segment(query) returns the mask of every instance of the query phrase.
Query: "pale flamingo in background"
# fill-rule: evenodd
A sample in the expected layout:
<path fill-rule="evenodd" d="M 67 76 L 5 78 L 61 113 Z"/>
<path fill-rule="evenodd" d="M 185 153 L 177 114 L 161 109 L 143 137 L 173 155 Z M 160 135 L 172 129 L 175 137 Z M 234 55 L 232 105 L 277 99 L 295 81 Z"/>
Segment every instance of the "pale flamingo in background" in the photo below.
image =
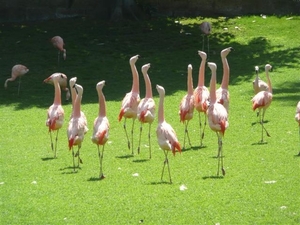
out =
<path fill-rule="evenodd" d="M 8 81 L 13 81 L 17 78 L 19 77 L 18 94 L 19 95 L 20 88 L 21 82 L 21 77 L 26 74 L 29 70 L 26 66 L 19 64 L 12 66 L 11 78 L 8 78 L 5 82 L 4 87 L 7 88 L 8 86 Z"/>
<path fill-rule="evenodd" d="M 190 146 L 192 146 L 191 143 L 188 131 L 188 125 L 189 121 L 193 118 L 194 106 L 193 85 L 192 70 L 192 66 L 190 63 L 188 66 L 187 86 L 187 93 L 182 99 L 179 108 L 180 122 L 183 122 L 185 126 L 185 130 L 183 147 L 185 150 L 185 142 L 186 136 L 188 137 L 188 141 Z"/>
<path fill-rule="evenodd" d="M 102 164 L 104 151 L 104 147 L 109 137 L 109 122 L 107 117 L 106 116 L 106 106 L 105 97 L 102 91 L 103 88 L 105 84 L 105 81 L 100 81 L 102 82 L 97 83 L 96 88 L 98 94 L 99 102 L 99 110 L 98 117 L 94 120 L 94 124 L 92 140 L 93 143 L 97 144 L 99 161 L 100 161 L 100 173 L 99 177 L 100 179 L 104 179 L 105 177 L 103 173 Z M 102 153 L 100 150 L 99 145 L 102 145 Z"/>
<path fill-rule="evenodd" d="M 207 43 L 208 49 L 207 51 L 209 55 L 209 35 L 211 32 L 211 24 L 209 22 L 205 21 L 200 24 L 200 29 L 202 34 L 203 40 L 202 40 L 203 42 L 202 49 L 204 52 L 204 36 L 208 37 L 207 38 Z"/>
<path fill-rule="evenodd" d="M 168 165 L 168 169 L 170 181 L 171 184 L 172 182 L 170 170 L 168 158 L 168 152 L 171 151 L 175 157 L 176 150 L 181 153 L 181 148 L 175 132 L 171 125 L 166 122 L 164 116 L 164 107 L 165 89 L 161 86 L 156 84 L 156 88 L 159 94 L 159 98 L 158 119 L 158 125 L 156 131 L 159 147 L 163 150 L 165 155 L 165 159 L 162 171 L 161 180 L 163 179 L 165 165 L 167 164 Z"/>
<path fill-rule="evenodd" d="M 67 76 L 65 74 L 61 73 L 61 75 L 58 81 L 59 84 L 61 89 L 65 91 L 66 93 L 66 100 L 69 100 L 70 96 L 70 92 L 67 86 L 68 85 Z M 52 84 L 53 86 L 53 80 L 52 76 L 50 76 L 43 81 L 43 82 L 48 84 Z"/>
<path fill-rule="evenodd" d="M 49 107 L 47 114 L 47 119 L 46 124 L 49 128 L 49 132 L 50 136 L 51 144 L 52 151 L 54 151 L 54 158 L 56 158 L 58 134 L 59 129 L 63 126 L 64 120 L 64 111 L 61 104 L 61 92 L 60 87 L 58 81 L 63 78 L 61 73 L 55 73 L 50 76 L 53 82 L 55 91 L 53 104 Z M 55 148 L 53 148 L 52 134 L 52 131 L 56 131 L 55 146 Z"/>
<path fill-rule="evenodd" d="M 296 110 L 295 119 L 298 124 L 299 130 L 299 138 L 300 136 L 300 100 L 297 104 Z M 300 150 L 299 152 L 297 156 L 300 156 Z"/>
<path fill-rule="evenodd" d="M 221 56 L 223 68 L 223 74 L 221 86 L 217 89 L 216 94 L 217 98 L 217 102 L 221 104 L 226 108 L 226 109 L 228 113 L 229 107 L 229 94 L 228 87 L 229 83 L 230 71 L 229 65 L 226 57 L 229 53 L 229 52 L 233 51 L 233 47 L 229 47 L 224 49 L 221 52 Z"/>
<path fill-rule="evenodd" d="M 80 151 L 82 143 L 84 139 L 85 129 L 86 131 L 86 125 L 84 119 L 81 115 L 81 102 L 82 98 L 83 90 L 82 86 L 75 84 L 73 88 L 77 89 L 77 94 L 72 111 L 72 116 L 69 122 L 67 133 L 69 145 L 69 150 L 73 149 L 72 150 L 73 162 L 74 173 L 75 171 L 75 157 L 78 157 L 78 167 L 79 169 L 79 164 L 83 162 L 82 161 L 80 157 Z M 77 145 L 78 149 L 75 155 L 73 148 L 73 147 Z"/>
<path fill-rule="evenodd" d="M 265 66 L 265 70 L 268 84 L 269 88 L 269 91 L 261 91 L 256 94 L 252 99 L 252 108 L 254 112 L 257 108 L 259 110 L 260 120 L 260 121 L 262 128 L 262 135 L 261 142 L 263 142 L 263 131 L 264 129 L 266 133 L 269 138 L 270 136 L 263 124 L 264 122 L 264 117 L 266 109 L 269 107 L 272 101 L 272 97 L 273 97 L 272 93 L 272 89 L 271 82 L 269 75 L 269 70 L 273 69 L 271 68 L 273 67 L 269 64 L 266 64 Z M 263 110 L 262 115 L 261 115 L 260 111 Z"/>
<path fill-rule="evenodd" d="M 75 88 L 74 89 L 77 79 L 77 77 L 74 77 L 69 80 L 69 84 L 71 92 L 72 106 L 74 108 L 75 101 L 77 94 L 77 92 Z M 85 127 L 84 135 L 85 134 L 86 134 L 88 130 L 87 125 L 87 119 L 84 113 L 85 112 L 80 111 L 81 117 L 84 123 Z M 70 117 L 70 120 L 73 115 L 73 111 Z"/>
<path fill-rule="evenodd" d="M 254 94 L 256 94 L 261 91 L 269 91 L 269 87 L 267 83 L 260 79 L 258 75 L 259 67 L 257 66 L 255 66 L 256 77 L 254 81 L 253 80 L 253 84 Z M 259 116 L 259 112 L 257 112 L 257 116 Z"/>
<path fill-rule="evenodd" d="M 222 175 L 225 176 L 225 172 L 223 160 L 222 137 L 223 137 L 228 126 L 229 125 L 228 120 L 228 114 L 226 108 L 221 104 L 217 102 L 216 93 L 216 73 L 217 67 L 215 63 L 213 63 L 209 62 L 208 65 L 211 70 L 212 73 L 210 83 L 210 105 L 207 112 L 209 125 L 212 130 L 216 132 L 218 139 L 218 167 L 217 176 L 219 176 L 220 165 L 221 167 Z"/>
<path fill-rule="evenodd" d="M 153 98 L 151 82 L 147 72 L 150 67 L 150 63 L 149 63 L 142 66 L 142 71 L 145 83 L 146 90 L 145 94 L 145 98 L 142 99 L 138 105 L 137 112 L 137 117 L 141 124 L 140 125 L 140 133 L 139 138 L 138 155 L 140 152 L 140 146 L 142 130 L 142 127 L 144 123 L 148 123 L 149 125 L 148 135 L 149 145 L 149 157 L 151 160 L 151 143 L 150 139 L 151 137 L 150 133 L 151 129 L 151 125 L 154 120 L 155 116 L 155 102 Z"/>
<path fill-rule="evenodd" d="M 63 39 L 59 36 L 54 36 L 51 40 L 52 45 L 57 49 L 58 49 L 58 64 L 59 66 L 60 52 L 64 53 L 63 54 L 63 57 L 65 61 L 66 59 L 66 49 L 64 49 L 64 44 L 65 46 Z"/>
<path fill-rule="evenodd" d="M 194 104 L 195 108 L 198 112 L 199 119 L 200 133 L 200 146 L 204 145 L 203 144 L 204 132 L 205 130 L 207 117 L 206 116 L 206 112 L 209 105 L 209 92 L 207 88 L 204 84 L 205 76 L 205 68 L 206 60 L 207 56 L 205 52 L 199 51 L 198 52 L 198 53 L 202 60 L 199 68 L 198 83 L 197 87 L 195 89 L 193 94 L 194 96 Z M 202 126 L 201 113 L 205 114 L 204 115 L 204 126 L 202 130 Z"/>
<path fill-rule="evenodd" d="M 134 55 L 136 56 L 131 57 L 129 61 L 132 73 L 133 80 L 132 87 L 131 91 L 126 94 L 122 101 L 121 108 L 119 115 L 119 121 L 121 121 L 123 117 L 125 118 L 123 127 L 124 127 L 125 132 L 128 143 L 128 148 L 130 149 L 131 147 L 132 151 L 132 155 L 133 153 L 133 133 L 135 120 L 137 116 L 137 108 L 140 101 L 139 90 L 139 77 L 135 64 L 139 57 L 139 55 Z M 132 124 L 131 135 L 131 145 L 130 143 L 126 127 L 126 120 L 131 118 L 133 120 Z"/>

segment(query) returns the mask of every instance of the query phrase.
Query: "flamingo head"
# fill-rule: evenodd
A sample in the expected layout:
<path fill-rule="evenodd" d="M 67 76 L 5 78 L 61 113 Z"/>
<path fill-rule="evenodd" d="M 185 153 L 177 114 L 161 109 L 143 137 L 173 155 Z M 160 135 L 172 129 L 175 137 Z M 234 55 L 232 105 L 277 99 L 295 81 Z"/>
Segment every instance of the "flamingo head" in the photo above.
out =
<path fill-rule="evenodd" d="M 258 75 L 259 67 L 258 66 L 255 66 L 255 71 Z"/>
<path fill-rule="evenodd" d="M 200 24 L 200 29 L 203 34 L 208 35 L 211 33 L 211 24 L 208 22 L 205 21 Z"/>
<path fill-rule="evenodd" d="M 76 83 L 77 79 L 77 77 L 74 77 L 69 80 L 69 84 L 70 88 L 73 88 Z"/>
<path fill-rule="evenodd" d="M 217 65 L 216 64 L 212 62 L 208 62 L 208 64 L 207 62 L 208 66 L 211 70 L 212 71 L 216 71 L 217 67 Z"/>
<path fill-rule="evenodd" d="M 227 56 L 231 51 L 233 51 L 235 50 L 231 47 L 230 47 L 223 49 L 221 52 L 221 57 L 223 57 L 223 58 Z"/>
<path fill-rule="evenodd" d="M 77 93 L 77 95 L 78 95 L 82 96 L 83 92 L 83 87 L 81 85 L 77 84 L 76 83 L 73 87 L 73 89 L 74 87 Z"/>
<path fill-rule="evenodd" d="M 193 69 L 191 64 L 189 64 L 188 67 L 188 71 L 191 72 L 192 72 L 192 68 Z"/>
<path fill-rule="evenodd" d="M 265 71 L 271 71 L 272 70 L 272 66 L 270 64 L 266 64 L 265 67 Z"/>
<path fill-rule="evenodd" d="M 130 65 L 134 65 L 139 58 L 141 56 L 137 55 L 134 55 L 136 56 L 131 57 L 129 63 L 130 61 Z"/>
<path fill-rule="evenodd" d="M 156 85 L 156 88 L 160 96 L 164 96 L 165 95 L 165 91 L 164 87 L 160 86 L 161 85 Z"/>
<path fill-rule="evenodd" d="M 142 68 L 142 73 L 145 74 L 146 74 L 148 70 L 150 67 L 150 63 L 143 65 Z"/>
<path fill-rule="evenodd" d="M 207 54 L 206 53 L 202 51 L 198 51 L 198 55 L 203 59 L 201 60 L 206 60 L 207 56 Z"/>
<path fill-rule="evenodd" d="M 96 89 L 99 91 L 101 91 L 103 88 L 105 84 L 105 80 L 98 82 L 96 86 Z"/>

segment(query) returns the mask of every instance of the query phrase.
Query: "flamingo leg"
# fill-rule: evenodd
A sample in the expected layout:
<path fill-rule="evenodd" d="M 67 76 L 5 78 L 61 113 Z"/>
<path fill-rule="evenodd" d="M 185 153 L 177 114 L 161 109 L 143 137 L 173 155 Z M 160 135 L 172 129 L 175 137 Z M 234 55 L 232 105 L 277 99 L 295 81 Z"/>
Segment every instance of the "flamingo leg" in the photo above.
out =
<path fill-rule="evenodd" d="M 267 136 L 270 137 L 270 135 L 264 126 L 264 119 L 265 109 L 263 109 L 263 113 L 262 114 L 260 124 L 261 122 L 262 130 L 262 137 L 261 142 L 263 142 L 263 131 L 265 131 Z"/>
<path fill-rule="evenodd" d="M 170 180 L 170 183 L 172 183 L 170 171 L 169 163 L 167 155 L 168 155 L 168 151 L 164 150 L 165 158 L 165 159 L 162 172 L 161 179 L 162 180 L 163 180 L 164 170 L 167 163 L 169 176 Z"/>
<path fill-rule="evenodd" d="M 222 145 L 223 145 L 222 142 L 222 135 L 218 133 L 217 132 L 218 140 L 218 167 L 217 176 L 219 176 L 220 167 L 221 167 L 222 175 L 225 176 L 224 161 L 222 160 L 224 160 Z"/>
<path fill-rule="evenodd" d="M 53 146 L 52 133 L 50 129 L 49 133 L 50 135 L 51 147 L 52 151 L 54 151 Z"/>
<path fill-rule="evenodd" d="M 151 123 L 149 123 L 148 137 L 149 143 L 149 156 L 150 160 L 152 156 L 151 153 L 151 137 L 150 133 L 151 129 Z"/>
<path fill-rule="evenodd" d="M 72 145 L 72 150 L 73 164 L 73 172 L 75 172 L 75 155 L 74 150 Z"/>
<path fill-rule="evenodd" d="M 55 144 L 54 154 L 54 158 L 58 157 L 57 156 L 56 154 L 57 150 L 57 144 L 58 138 L 58 134 L 59 128 L 56 133 Z"/>
<path fill-rule="evenodd" d="M 205 113 L 204 116 L 204 125 L 202 130 L 202 124 L 200 112 L 199 113 L 199 118 L 200 132 L 200 147 L 204 146 L 203 145 L 204 133 L 206 126 L 207 121 L 206 121 L 207 119 Z"/>
<path fill-rule="evenodd" d="M 137 149 L 139 155 L 140 151 L 140 145 L 141 141 L 142 129 L 142 122 L 140 125 L 140 129 L 139 140 L 138 151 Z"/>
<path fill-rule="evenodd" d="M 78 149 L 75 155 L 75 157 L 78 157 L 78 164 L 77 168 L 80 168 L 80 164 L 82 164 L 83 163 L 81 158 L 80 157 L 80 151 L 81 145 L 78 145 Z"/>
<path fill-rule="evenodd" d="M 134 129 L 135 119 L 133 119 L 132 127 L 131 132 L 131 143 L 132 147 L 131 145 L 132 153 L 133 154 L 134 154 L 133 149 L 133 133 Z"/>
<path fill-rule="evenodd" d="M 60 55 L 60 51 L 58 51 L 58 68 L 59 66 Z"/>
<path fill-rule="evenodd" d="M 185 126 L 186 124 L 185 128 L 185 133 L 187 134 L 189 145 L 192 147 L 189 135 L 188 128 L 189 121 L 186 121 L 186 122 Z"/>
<path fill-rule="evenodd" d="M 126 126 L 126 120 L 128 119 L 125 118 L 123 127 L 125 131 L 126 136 L 128 144 L 128 148 L 130 151 L 130 143 L 127 131 Z"/>
<path fill-rule="evenodd" d="M 104 179 L 105 177 L 103 173 L 103 166 L 102 168 L 103 162 L 102 164 L 103 160 L 104 148 L 104 144 L 102 148 L 102 154 L 100 151 L 99 145 L 97 145 L 98 149 L 98 154 L 100 165 L 100 172 L 99 179 Z"/>
<path fill-rule="evenodd" d="M 18 97 L 19 95 L 21 83 L 21 75 L 19 78 L 18 91 Z"/>

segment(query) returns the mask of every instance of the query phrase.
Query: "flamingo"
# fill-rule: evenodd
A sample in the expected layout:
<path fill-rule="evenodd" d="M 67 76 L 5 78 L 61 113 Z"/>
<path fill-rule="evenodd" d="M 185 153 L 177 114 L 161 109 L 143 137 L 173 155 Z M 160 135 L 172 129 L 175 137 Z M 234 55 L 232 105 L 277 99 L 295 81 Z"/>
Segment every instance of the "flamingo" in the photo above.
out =
<path fill-rule="evenodd" d="M 200 146 L 204 145 L 203 144 L 204 133 L 206 125 L 206 120 L 207 120 L 206 116 L 206 112 L 209 105 L 209 92 L 207 88 L 204 84 L 205 74 L 205 68 L 206 60 L 207 56 L 205 52 L 199 51 L 198 52 L 198 53 L 202 60 L 201 61 L 199 69 L 198 82 L 198 84 L 194 91 L 193 96 L 194 94 L 194 104 L 195 108 L 198 112 L 200 129 Z M 202 130 L 202 126 L 201 113 L 204 113 L 204 126 Z"/>
<path fill-rule="evenodd" d="M 59 73 L 55 73 L 50 76 L 53 82 L 55 91 L 53 104 L 49 107 L 47 114 L 47 119 L 46 124 L 49 128 L 49 132 L 50 136 L 51 144 L 52 151 L 54 151 L 54 158 L 56 158 L 58 134 L 59 129 L 63 126 L 64 120 L 64 111 L 61 104 L 61 90 L 59 84 L 59 80 L 62 79 L 63 74 Z M 52 131 L 55 131 L 56 130 L 55 147 L 53 150 Z"/>
<path fill-rule="evenodd" d="M 71 91 L 72 106 L 74 109 L 74 106 L 77 94 L 75 89 L 74 87 L 76 83 L 77 79 L 77 77 L 74 77 L 69 80 L 69 84 Z M 80 111 L 81 116 L 84 124 L 85 126 L 84 134 L 86 134 L 88 130 L 87 123 L 87 119 L 84 113 L 85 112 Z M 72 118 L 73 114 L 73 112 L 71 115 Z"/>
<path fill-rule="evenodd" d="M 205 21 L 200 24 L 200 29 L 202 33 L 203 42 L 202 49 L 204 52 L 204 36 L 207 36 L 207 40 L 208 52 L 209 54 L 209 36 L 208 36 L 211 32 L 211 24 L 209 22 Z"/>
<path fill-rule="evenodd" d="M 128 149 L 132 148 L 132 155 L 133 153 L 133 132 L 135 120 L 137 116 L 137 108 L 140 101 L 139 90 L 139 78 L 137 70 L 135 64 L 139 57 L 139 55 L 134 55 L 136 56 L 131 57 L 129 61 L 132 73 L 133 80 L 132 87 L 131 91 L 126 94 L 122 101 L 121 107 L 118 120 L 121 121 L 124 116 L 124 121 L 124 125 L 123 125 L 125 132 L 128 144 Z M 131 118 L 132 120 L 133 118 L 131 133 L 131 145 L 130 143 L 127 132 L 126 125 L 126 120 Z"/>
<path fill-rule="evenodd" d="M 99 111 L 98 116 L 94 121 L 94 126 L 92 140 L 93 143 L 97 144 L 99 161 L 100 161 L 100 173 L 99 177 L 100 179 L 104 179 L 105 177 L 103 173 L 102 164 L 104 149 L 104 147 L 109 137 L 109 122 L 107 117 L 106 116 L 106 106 L 105 97 L 102 91 L 103 88 L 105 84 L 105 83 L 104 79 L 103 81 L 97 83 L 96 87 L 97 93 L 98 91 L 99 105 Z M 102 145 L 102 153 L 100 150 L 99 145 Z"/>
<path fill-rule="evenodd" d="M 62 37 L 58 36 L 54 36 L 51 40 L 52 45 L 56 48 L 58 49 L 58 64 L 59 66 L 60 53 L 61 51 L 63 53 L 63 57 L 65 61 L 66 59 L 66 49 L 64 49 L 64 45 L 65 45 L 63 40 Z"/>
<path fill-rule="evenodd" d="M 269 75 L 269 71 L 273 68 L 272 67 L 270 64 L 266 64 L 265 66 L 265 70 L 269 89 L 268 91 L 261 91 L 256 94 L 252 99 L 252 108 L 254 112 L 257 108 L 258 109 L 258 113 L 260 116 L 260 111 L 263 110 L 262 114 L 260 117 L 260 121 L 262 128 L 261 144 L 263 141 L 263 131 L 264 129 L 268 137 L 270 137 L 270 135 L 264 126 L 264 117 L 266 109 L 269 107 L 272 101 L 272 97 L 273 97 L 272 93 L 272 89 L 271 82 Z"/>
<path fill-rule="evenodd" d="M 295 119 L 298 124 L 299 130 L 299 138 L 300 136 L 300 100 L 297 104 L 296 110 Z M 300 156 L 300 152 L 299 150 L 298 156 Z"/>
<path fill-rule="evenodd" d="M 155 102 L 153 98 L 151 82 L 147 72 L 150 67 L 150 63 L 149 63 L 142 66 L 142 71 L 145 82 L 146 91 L 145 96 L 138 104 L 137 113 L 138 120 L 140 121 L 140 134 L 139 138 L 138 155 L 140 152 L 140 146 L 142 130 L 142 126 L 145 122 L 149 124 L 148 136 L 149 144 L 149 157 L 151 160 L 151 143 L 150 139 L 151 137 L 150 133 L 151 129 L 151 125 L 154 120 L 155 116 Z"/>
<path fill-rule="evenodd" d="M 191 143 L 187 127 L 189 122 L 193 117 L 194 107 L 193 85 L 192 72 L 192 66 L 190 63 L 188 66 L 187 89 L 187 94 L 182 98 L 179 109 L 180 121 L 181 122 L 183 122 L 185 126 L 185 131 L 183 148 L 185 148 L 185 142 L 186 136 L 188 137 L 188 141 L 190 146 L 192 146 Z"/>
<path fill-rule="evenodd" d="M 75 157 L 78 157 L 78 167 L 79 169 L 79 164 L 83 162 L 82 161 L 80 157 L 80 151 L 82 143 L 84 139 L 84 135 L 86 130 L 86 126 L 84 118 L 81 115 L 81 103 L 83 91 L 83 89 L 81 85 L 75 84 L 73 88 L 75 88 L 76 91 L 77 89 L 77 94 L 72 111 L 72 116 L 69 122 L 67 133 L 69 145 L 69 150 L 73 149 L 72 150 L 73 162 L 73 169 L 75 173 Z M 74 154 L 74 152 L 73 147 L 77 145 L 78 149 L 76 154 Z"/>
<path fill-rule="evenodd" d="M 26 73 L 30 71 L 29 70 L 26 66 L 19 64 L 12 66 L 11 78 L 8 78 L 5 82 L 4 87 L 7 88 L 8 86 L 8 81 L 13 81 L 17 78 L 19 77 L 18 94 L 19 95 L 20 88 L 21 82 L 21 77 L 26 74 Z"/>
<path fill-rule="evenodd" d="M 227 59 L 227 55 L 234 49 L 231 47 L 230 47 L 223 49 L 221 52 L 221 56 L 223 68 L 223 76 L 222 80 L 221 87 L 217 89 L 216 93 L 217 97 L 217 101 L 225 107 L 228 113 L 229 107 L 229 93 L 228 89 L 229 81 L 230 71 Z"/>
<path fill-rule="evenodd" d="M 70 92 L 67 86 L 67 76 L 65 74 L 61 73 L 61 77 L 60 75 L 58 82 L 60 86 L 60 88 L 66 92 L 66 100 L 68 101 L 70 97 Z M 52 76 L 50 76 L 47 78 L 42 82 L 49 84 L 52 84 L 53 86 L 53 81 Z"/>
<path fill-rule="evenodd" d="M 212 131 L 216 132 L 218 139 L 218 165 L 217 176 L 219 176 L 220 165 L 221 163 L 221 167 L 222 175 L 225 176 L 225 172 L 223 158 L 222 139 L 225 133 L 225 131 L 229 125 L 228 120 L 228 114 L 226 108 L 221 104 L 217 102 L 216 93 L 216 73 L 217 67 L 215 63 L 209 62 L 208 61 L 208 66 L 210 69 L 212 73 L 210 83 L 210 105 L 207 112 L 209 125 Z"/>
<path fill-rule="evenodd" d="M 168 165 L 168 169 L 170 181 L 171 184 L 172 182 L 170 170 L 168 158 L 168 152 L 171 151 L 175 157 L 176 149 L 180 154 L 181 152 L 181 148 L 175 132 L 171 125 L 166 122 L 164 116 L 164 105 L 165 89 L 161 86 L 156 84 L 156 88 L 159 94 L 159 98 L 158 119 L 158 125 L 156 131 L 159 147 L 163 150 L 165 155 L 165 159 L 162 171 L 161 180 L 163 179 L 165 165 L 167 164 Z"/>

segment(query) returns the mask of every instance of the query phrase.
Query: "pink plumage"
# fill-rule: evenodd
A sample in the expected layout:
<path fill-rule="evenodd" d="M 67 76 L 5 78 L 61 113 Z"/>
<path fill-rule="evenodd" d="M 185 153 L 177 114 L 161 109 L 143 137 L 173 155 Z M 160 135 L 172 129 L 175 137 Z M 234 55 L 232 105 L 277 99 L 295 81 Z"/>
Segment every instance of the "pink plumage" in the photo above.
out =
<path fill-rule="evenodd" d="M 59 53 L 62 52 L 63 54 L 64 61 L 66 58 L 66 49 L 64 48 L 64 44 L 65 45 L 63 40 L 62 37 L 58 36 L 54 36 L 51 40 L 52 45 L 57 49 L 58 49 Z"/>
<path fill-rule="evenodd" d="M 66 92 L 66 100 L 69 100 L 70 96 L 70 92 L 67 86 L 68 86 L 68 82 L 67 77 L 65 74 L 61 73 L 61 75 L 58 80 L 58 82 L 60 86 L 61 89 Z M 50 76 L 43 81 L 43 82 L 48 84 L 52 84 L 53 86 L 53 76 Z"/>

